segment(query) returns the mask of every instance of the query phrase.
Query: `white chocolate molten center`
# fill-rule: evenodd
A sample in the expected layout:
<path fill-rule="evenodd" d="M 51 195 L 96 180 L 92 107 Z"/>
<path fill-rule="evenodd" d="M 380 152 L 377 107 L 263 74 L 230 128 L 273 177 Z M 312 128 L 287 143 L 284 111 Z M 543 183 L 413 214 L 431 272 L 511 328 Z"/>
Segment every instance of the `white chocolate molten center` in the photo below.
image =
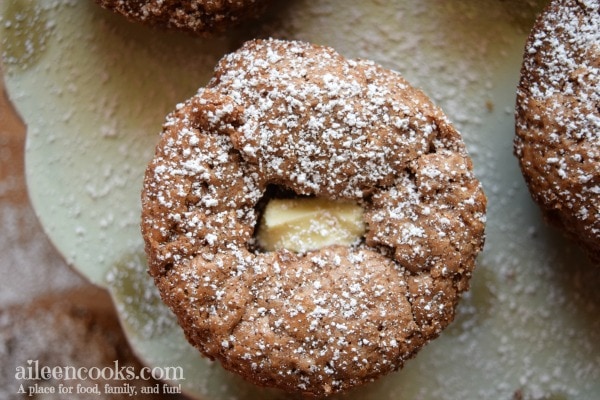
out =
<path fill-rule="evenodd" d="M 265 251 L 274 251 L 282 249 L 298 252 L 304 252 L 332 245 L 339 245 L 348 246 L 360 240 L 365 231 L 365 225 L 363 221 L 363 209 L 354 201 L 339 201 L 315 198 L 279 199 L 275 198 L 268 202 L 258 228 L 257 242 Z"/>

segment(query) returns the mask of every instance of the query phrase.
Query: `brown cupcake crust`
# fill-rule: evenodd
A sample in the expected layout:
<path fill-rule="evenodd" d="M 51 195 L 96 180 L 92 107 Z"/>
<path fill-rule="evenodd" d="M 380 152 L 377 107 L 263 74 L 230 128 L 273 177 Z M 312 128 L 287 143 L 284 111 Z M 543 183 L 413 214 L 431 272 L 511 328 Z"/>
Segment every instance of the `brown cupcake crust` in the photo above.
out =
<path fill-rule="evenodd" d="M 255 18 L 262 14 L 269 0 L 192 0 L 188 1 L 170 0 L 94 0 L 101 6 L 127 17 L 129 20 L 154 26 L 179 30 L 191 33 L 204 35 L 223 32 L 245 20 Z"/>
<path fill-rule="evenodd" d="M 221 60 L 210 83 L 169 115 L 144 181 L 142 227 L 151 272 L 165 302 L 174 310 L 190 342 L 205 354 L 255 383 L 307 394 L 324 395 L 345 390 L 397 369 L 451 322 L 460 293 L 467 289 L 476 255 L 482 249 L 486 200 L 460 137 L 440 110 L 396 73 L 364 60 L 347 60 L 329 48 L 298 42 L 256 39 Z M 279 185 L 302 195 L 354 199 L 364 207 L 367 233 L 362 243 L 351 247 L 332 246 L 301 254 L 288 251 L 263 252 L 255 248 L 254 232 L 257 222 L 257 205 L 270 185 Z"/>
<path fill-rule="evenodd" d="M 600 259 L 600 2 L 596 0 L 579 1 L 571 0 L 552 1 L 538 19 L 527 41 L 517 95 L 515 153 L 519 160 L 522 171 L 533 198 L 540 206 L 547 220 L 562 229 L 581 244 L 593 258 Z"/>

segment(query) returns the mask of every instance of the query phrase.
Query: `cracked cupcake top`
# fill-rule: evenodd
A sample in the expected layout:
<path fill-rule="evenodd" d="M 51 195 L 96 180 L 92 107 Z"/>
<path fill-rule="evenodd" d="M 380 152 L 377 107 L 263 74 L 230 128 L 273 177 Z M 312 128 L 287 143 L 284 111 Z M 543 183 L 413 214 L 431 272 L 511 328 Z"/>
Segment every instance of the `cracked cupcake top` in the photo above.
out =
<path fill-rule="evenodd" d="M 312 395 L 327 395 L 365 383 L 396 369 L 451 322 L 460 293 L 467 289 L 475 258 L 483 245 L 486 200 L 458 132 L 424 94 L 410 86 L 399 74 L 367 61 L 346 59 L 329 48 L 293 41 L 255 40 L 220 60 L 210 83 L 168 116 L 156 153 L 147 170 L 142 197 L 142 227 L 151 272 L 165 302 L 175 311 L 189 341 L 207 356 L 254 383 Z M 273 186 L 298 196 L 356 201 L 364 210 L 365 236 L 350 246 L 333 245 L 300 253 L 287 250 L 266 251 L 256 244 L 255 231 L 263 202 Z"/>
<path fill-rule="evenodd" d="M 202 35 L 222 32 L 246 19 L 255 18 L 263 12 L 269 0 L 189 0 L 185 1 L 173 0 L 94 0 L 101 6 L 124 16 L 130 20 L 150 25 L 179 30 Z"/>
<path fill-rule="evenodd" d="M 527 42 L 517 95 L 515 153 L 520 161 L 521 168 L 534 199 L 541 207 L 547 219 L 564 230 L 582 244 L 592 257 L 600 259 L 600 2 L 596 0 L 561 0 L 552 2 L 536 22 Z"/>

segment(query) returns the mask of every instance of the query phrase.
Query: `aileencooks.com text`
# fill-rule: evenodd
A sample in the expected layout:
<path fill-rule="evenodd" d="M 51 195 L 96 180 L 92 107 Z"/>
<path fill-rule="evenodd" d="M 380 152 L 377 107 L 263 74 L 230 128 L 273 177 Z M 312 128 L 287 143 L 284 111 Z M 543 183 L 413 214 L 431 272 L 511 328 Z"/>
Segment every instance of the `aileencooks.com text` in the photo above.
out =
<path fill-rule="evenodd" d="M 88 380 L 122 381 L 143 380 L 151 380 L 174 381 L 185 380 L 182 366 L 160 367 L 143 367 L 137 372 L 135 367 L 130 365 L 124 366 L 120 366 L 118 360 L 115 360 L 112 366 L 100 367 L 49 366 L 40 364 L 38 360 L 27 360 L 27 366 L 16 366 L 15 379 L 22 381 L 34 381 L 49 380 L 72 381 L 77 380 L 81 381 Z"/>

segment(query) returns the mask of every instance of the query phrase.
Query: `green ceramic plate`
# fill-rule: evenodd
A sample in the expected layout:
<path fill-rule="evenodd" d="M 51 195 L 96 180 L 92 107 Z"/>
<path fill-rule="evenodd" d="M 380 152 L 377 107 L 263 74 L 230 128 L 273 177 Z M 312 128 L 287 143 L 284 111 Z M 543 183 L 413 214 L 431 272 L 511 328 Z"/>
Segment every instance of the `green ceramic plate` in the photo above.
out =
<path fill-rule="evenodd" d="M 152 30 L 106 12 L 89 0 L 4 0 L 0 6 L 0 41 L 6 83 L 10 97 L 28 125 L 26 168 L 31 200 L 45 230 L 69 263 L 95 284 L 110 289 L 130 342 L 142 360 L 149 366 L 183 366 L 186 380 L 177 381 L 190 396 L 205 399 L 286 399 L 281 392 L 256 388 L 222 370 L 219 365 L 205 360 L 188 345 L 169 311 L 162 305 L 145 269 L 142 240 L 139 232 L 140 192 L 144 169 L 152 154 L 165 115 L 206 83 L 218 58 L 256 35 L 305 40 L 330 45 L 349 58 L 369 58 L 398 71 L 433 98 L 462 131 L 489 199 L 487 243 L 472 281 L 472 288 L 462 301 L 456 321 L 401 371 L 342 397 L 361 399 L 461 399 L 465 398 L 508 399 L 598 399 L 600 392 L 600 269 L 591 267 L 577 248 L 543 224 L 537 209 L 531 202 L 512 152 L 514 94 L 526 35 L 543 2 L 508 0 L 462 1 L 426 0 L 370 1 L 298 0 L 273 7 L 263 23 L 219 38 L 204 39 Z"/>

